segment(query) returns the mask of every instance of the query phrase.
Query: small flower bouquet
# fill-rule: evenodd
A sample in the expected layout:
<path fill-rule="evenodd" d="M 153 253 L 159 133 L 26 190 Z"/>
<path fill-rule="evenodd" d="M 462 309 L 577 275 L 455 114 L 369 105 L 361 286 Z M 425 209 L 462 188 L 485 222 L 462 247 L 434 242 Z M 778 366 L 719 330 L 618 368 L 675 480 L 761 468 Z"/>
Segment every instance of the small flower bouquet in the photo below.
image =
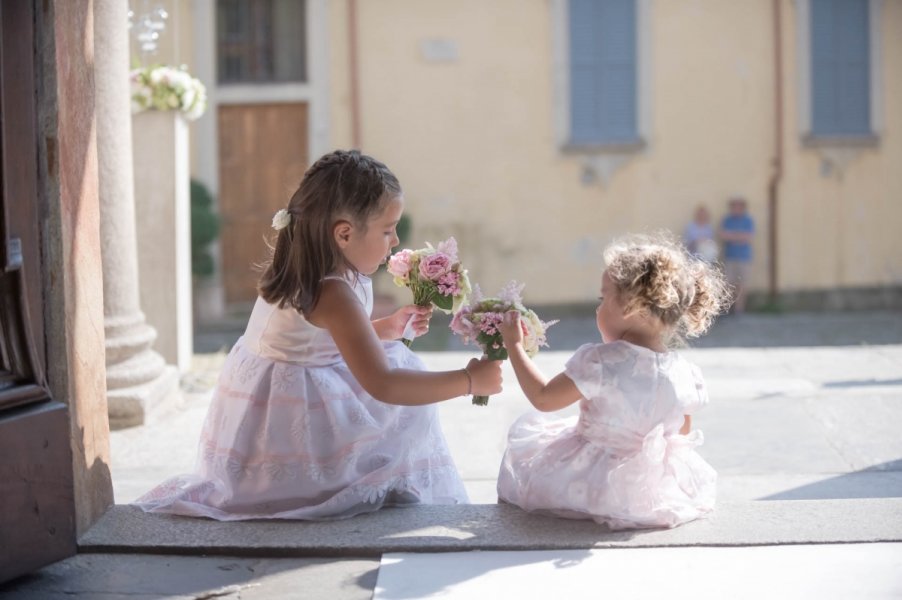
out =
<path fill-rule="evenodd" d="M 132 108 L 133 114 L 148 110 L 180 110 L 188 120 L 196 120 L 206 111 L 207 102 L 205 85 L 189 74 L 184 66 L 178 68 L 162 65 L 133 69 L 130 73 Z"/>
<path fill-rule="evenodd" d="M 471 303 L 456 313 L 450 325 L 453 332 L 461 337 L 465 343 L 474 342 L 480 346 L 488 359 L 495 360 L 504 360 L 509 357 L 498 328 L 506 312 L 516 309 L 521 315 L 521 324 L 524 334 L 524 348 L 530 357 L 534 356 L 542 346 L 547 346 L 546 335 L 547 329 L 559 321 L 542 322 L 536 313 L 523 305 L 521 294 L 524 285 L 512 281 L 504 286 L 497 297 L 483 298 L 477 285 L 474 291 Z M 473 396 L 473 404 L 484 406 L 488 403 L 488 396 Z"/>
<path fill-rule="evenodd" d="M 394 278 L 394 282 L 397 286 L 411 288 L 414 304 L 421 306 L 432 305 L 446 313 L 456 312 L 467 300 L 471 291 L 469 279 L 459 260 L 457 243 L 454 236 L 440 243 L 434 249 L 428 242 L 426 247 L 418 250 L 404 249 L 396 253 L 388 260 L 387 269 Z M 402 336 L 404 343 L 409 347 L 414 337 L 409 324 Z"/>

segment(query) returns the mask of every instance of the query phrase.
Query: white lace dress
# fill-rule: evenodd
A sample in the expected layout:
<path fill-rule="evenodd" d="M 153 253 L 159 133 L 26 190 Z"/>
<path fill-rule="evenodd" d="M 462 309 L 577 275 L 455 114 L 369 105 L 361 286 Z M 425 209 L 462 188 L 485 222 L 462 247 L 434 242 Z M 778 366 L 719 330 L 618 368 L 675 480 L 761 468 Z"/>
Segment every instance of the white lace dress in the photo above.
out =
<path fill-rule="evenodd" d="M 134 503 L 146 511 L 232 520 L 260 518 L 297 519 L 332 519 L 349 517 L 385 506 L 418 503 L 467 503 L 466 492 L 447 448 L 435 406 L 405 407 L 382 403 L 366 393 L 350 372 L 328 331 L 315 327 L 292 308 L 279 309 L 258 298 L 245 333 L 227 356 L 202 430 L 195 473 L 172 478 L 142 496 Z M 392 367 L 425 370 L 423 362 L 400 342 L 387 342 L 384 347 Z M 372 308 L 371 280 L 362 276 L 352 286 L 369 313 Z"/>
<path fill-rule="evenodd" d="M 692 415 L 709 401 L 700 370 L 674 352 L 660 353 L 622 341 L 583 345 L 568 362 L 564 371 L 583 395 L 578 416 L 563 418 L 536 412 L 525 414 L 511 427 L 498 481 L 498 498 L 531 511 L 545 512 L 569 518 L 592 519 L 613 529 L 671 527 L 698 518 L 714 509 L 717 473 L 694 449 L 703 442 L 702 432 L 694 429 L 688 436 L 679 434 L 686 414 Z"/>

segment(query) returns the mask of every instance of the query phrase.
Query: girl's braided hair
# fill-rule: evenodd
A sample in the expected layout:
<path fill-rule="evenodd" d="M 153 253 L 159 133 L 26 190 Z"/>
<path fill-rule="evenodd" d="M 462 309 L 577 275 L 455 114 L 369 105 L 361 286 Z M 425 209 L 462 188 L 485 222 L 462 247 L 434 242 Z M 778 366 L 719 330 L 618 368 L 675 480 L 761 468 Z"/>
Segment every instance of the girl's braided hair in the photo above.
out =
<path fill-rule="evenodd" d="M 660 233 L 652 235 L 635 235 L 615 241 L 604 252 L 607 273 L 619 291 L 621 301 L 627 313 L 644 312 L 658 318 L 670 332 L 669 341 L 680 343 L 687 337 L 696 337 L 706 332 L 717 316 L 728 307 L 730 295 L 721 270 L 693 256 L 669 234 Z"/>
<path fill-rule="evenodd" d="M 333 236 L 333 227 L 343 219 L 365 230 L 369 220 L 380 213 L 389 199 L 400 196 L 402 192 L 398 179 L 383 163 L 356 150 L 336 150 L 321 157 L 306 171 L 298 189 L 292 196 L 286 209 L 290 217 L 290 224 L 279 231 L 271 250 L 270 259 L 262 265 L 263 272 L 258 283 L 258 292 L 263 299 L 282 308 L 286 303 L 302 313 L 307 313 L 314 308 L 319 298 L 323 278 L 330 274 L 357 273 L 356 269 L 346 261 Z"/>

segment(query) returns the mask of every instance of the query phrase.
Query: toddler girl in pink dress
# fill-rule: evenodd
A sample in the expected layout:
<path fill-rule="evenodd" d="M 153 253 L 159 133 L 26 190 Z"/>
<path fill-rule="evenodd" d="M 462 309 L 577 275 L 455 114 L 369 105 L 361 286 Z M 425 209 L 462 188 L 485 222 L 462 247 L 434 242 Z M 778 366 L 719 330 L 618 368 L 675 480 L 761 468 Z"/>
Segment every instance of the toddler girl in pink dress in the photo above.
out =
<path fill-rule="evenodd" d="M 467 496 L 443 437 L 434 403 L 471 393 L 492 394 L 501 390 L 500 362 L 473 359 L 464 370 L 428 373 L 420 360 L 398 340 L 412 315 L 417 334 L 427 330 L 431 309 L 407 305 L 385 319 L 370 320 L 373 296 L 370 278 L 399 242 L 395 231 L 404 207 L 400 183 L 384 164 L 356 151 L 334 151 L 312 164 L 287 207 L 276 214 L 272 225 L 278 232 L 271 259 L 259 282 L 259 294 L 245 333 L 226 358 L 201 435 L 196 472 L 168 480 L 135 501 L 145 511 L 233 520 L 258 518 L 329 519 L 348 517 L 390 505 L 467 502 Z"/>
<path fill-rule="evenodd" d="M 498 498 L 527 510 L 607 524 L 611 529 L 672 527 L 706 514 L 714 507 L 716 472 L 693 449 L 702 443 L 702 431 L 691 429 L 691 415 L 709 401 L 700 369 L 668 348 L 684 336 L 700 336 L 724 307 L 727 296 L 721 274 L 666 237 L 637 237 L 613 244 L 605 251 L 606 269 L 602 276 L 597 323 L 603 342 L 580 346 L 561 373 L 549 381 L 538 371 L 524 350 L 518 312 L 507 313 L 501 331 L 514 371 L 527 398 L 540 412 L 555 411 L 579 401 L 580 415 L 568 418 L 549 418 L 535 412 L 522 416 L 510 429 L 498 483 Z"/>

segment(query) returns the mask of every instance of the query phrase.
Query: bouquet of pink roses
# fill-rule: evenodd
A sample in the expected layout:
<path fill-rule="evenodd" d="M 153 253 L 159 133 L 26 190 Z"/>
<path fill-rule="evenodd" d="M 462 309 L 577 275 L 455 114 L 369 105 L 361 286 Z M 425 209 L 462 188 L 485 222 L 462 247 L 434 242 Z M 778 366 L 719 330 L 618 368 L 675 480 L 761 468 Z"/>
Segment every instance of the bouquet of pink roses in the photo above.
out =
<path fill-rule="evenodd" d="M 521 325 L 524 331 L 524 348 L 529 356 L 534 356 L 541 346 L 547 346 L 546 335 L 547 329 L 559 321 L 542 322 L 536 313 L 523 305 L 521 294 L 524 285 L 512 281 L 504 286 L 497 297 L 483 298 L 477 285 L 474 291 L 471 303 L 455 314 L 450 325 L 453 332 L 463 338 L 464 344 L 473 341 L 481 347 L 486 357 L 492 360 L 504 360 L 509 357 L 498 328 L 507 312 L 515 309 L 521 316 Z M 472 402 L 477 405 L 488 405 L 488 396 L 474 396 Z"/>
<path fill-rule="evenodd" d="M 469 279 L 459 260 L 457 243 L 454 236 L 440 243 L 434 248 L 427 242 L 427 247 L 417 250 L 404 249 L 396 253 L 388 260 L 387 269 L 394 278 L 394 282 L 397 286 L 410 288 L 413 294 L 414 305 L 423 306 L 432 305 L 446 313 L 456 312 L 466 301 L 471 291 Z M 414 337 L 409 323 L 402 336 L 404 343 L 409 347 Z"/>

